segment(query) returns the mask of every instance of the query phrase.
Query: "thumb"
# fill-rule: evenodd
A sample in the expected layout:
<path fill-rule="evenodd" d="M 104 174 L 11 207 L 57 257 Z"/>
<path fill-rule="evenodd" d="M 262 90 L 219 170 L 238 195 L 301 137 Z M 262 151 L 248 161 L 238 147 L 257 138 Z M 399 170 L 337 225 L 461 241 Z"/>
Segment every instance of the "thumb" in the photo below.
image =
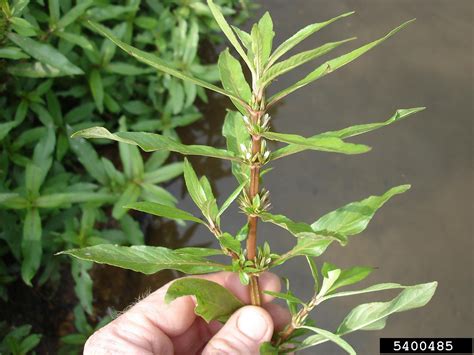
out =
<path fill-rule="evenodd" d="M 272 319 L 268 312 L 261 307 L 251 306 L 245 306 L 234 313 L 220 331 L 212 338 L 204 349 L 202 354 L 206 355 L 225 354 L 242 354 L 246 355 L 259 354 L 259 348 L 262 343 L 270 340 L 272 336 L 274 328 Z"/>

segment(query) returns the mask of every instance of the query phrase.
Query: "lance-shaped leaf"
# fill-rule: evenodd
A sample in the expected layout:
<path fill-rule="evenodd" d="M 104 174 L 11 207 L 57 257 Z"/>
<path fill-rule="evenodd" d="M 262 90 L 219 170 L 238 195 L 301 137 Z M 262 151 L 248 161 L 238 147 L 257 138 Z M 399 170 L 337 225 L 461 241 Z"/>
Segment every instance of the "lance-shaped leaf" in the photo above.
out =
<path fill-rule="evenodd" d="M 173 282 L 166 292 L 165 299 L 167 303 L 171 302 L 177 298 L 190 295 L 195 296 L 197 303 L 194 311 L 208 323 L 213 320 L 224 322 L 237 310 L 243 306 L 244 304 L 229 291 L 218 283 L 207 280 L 196 278 L 183 278 Z"/>
<path fill-rule="evenodd" d="M 339 138 L 330 136 L 322 136 L 320 135 L 308 138 L 293 134 L 288 134 L 272 132 L 263 132 L 261 135 L 267 139 L 291 144 L 292 146 L 283 148 L 271 154 L 271 159 L 274 160 L 293 153 L 296 145 L 296 149 L 324 151 L 329 152 L 333 152 L 345 154 L 359 154 L 367 152 L 371 149 L 369 146 L 358 144 L 348 143 Z"/>
<path fill-rule="evenodd" d="M 356 355 L 356 353 L 352 346 L 344 340 L 338 335 L 323 329 L 315 327 L 307 326 L 303 326 L 299 328 L 301 328 L 310 330 L 319 335 L 326 340 L 332 341 L 343 349 L 349 354 L 354 355 Z"/>
<path fill-rule="evenodd" d="M 304 78 L 286 89 L 276 94 L 270 98 L 268 106 L 272 105 L 284 97 L 314 81 L 328 74 L 353 61 L 374 47 L 392 36 L 410 23 L 415 20 L 410 20 L 391 31 L 383 37 L 375 41 L 369 43 L 361 47 L 346 54 L 328 61 L 320 66 Z"/>
<path fill-rule="evenodd" d="M 437 282 L 433 282 L 407 287 L 396 297 L 390 301 L 386 302 L 378 302 L 363 304 L 356 307 L 349 313 L 338 328 L 337 334 L 342 335 L 358 330 L 379 330 L 384 328 L 388 317 L 394 313 L 405 311 L 424 306 L 430 301 L 437 287 Z"/>
<path fill-rule="evenodd" d="M 265 12 L 265 13 L 260 19 L 257 24 L 260 36 L 261 45 L 261 56 L 260 61 L 263 68 L 266 64 L 270 56 L 272 48 L 273 43 L 273 39 L 275 35 L 273 28 L 273 22 L 269 12 Z"/>
<path fill-rule="evenodd" d="M 246 184 L 245 182 L 238 186 L 226 200 L 221 207 L 218 212 L 217 217 L 220 217 L 227 209 L 232 203 L 240 194 Z"/>
<path fill-rule="evenodd" d="M 170 75 L 189 82 L 219 93 L 229 97 L 240 102 L 242 101 L 240 98 L 225 90 L 212 84 L 179 71 L 174 68 L 173 65 L 161 59 L 154 55 L 138 49 L 122 41 L 118 38 L 107 28 L 97 23 L 88 20 L 88 24 L 95 30 L 109 39 L 119 47 L 138 60 L 150 66 Z"/>
<path fill-rule="evenodd" d="M 83 71 L 78 67 L 73 64 L 61 53 L 53 47 L 48 44 L 41 43 L 26 37 L 17 35 L 13 33 L 9 33 L 8 38 L 17 45 L 25 52 L 42 63 L 58 69 L 63 73 L 67 75 L 76 75 L 83 74 Z"/>
<path fill-rule="evenodd" d="M 338 328 L 336 335 L 341 336 L 357 330 L 378 330 L 384 328 L 387 319 L 391 314 L 421 307 L 427 304 L 433 296 L 437 286 L 437 282 L 428 283 L 412 286 L 402 286 L 398 284 L 382 284 L 373 286 L 359 292 L 354 290 L 354 294 L 361 293 L 399 288 L 406 288 L 396 297 L 388 302 L 378 302 L 363 304 L 353 309 Z M 307 338 L 302 341 L 295 350 L 301 350 L 321 344 L 329 340 L 321 335 L 315 335 Z M 351 291 L 334 294 L 324 299 L 346 295 L 350 295 Z"/>
<path fill-rule="evenodd" d="M 337 20 L 348 16 L 353 14 L 355 12 L 348 12 L 327 21 L 321 23 L 317 23 L 309 25 L 300 30 L 281 44 L 274 52 L 270 57 L 268 64 L 268 67 L 272 65 L 282 56 L 289 51 L 298 44 L 311 35 Z"/>
<path fill-rule="evenodd" d="M 399 121 L 406 118 L 411 115 L 424 110 L 426 107 L 419 107 L 415 108 L 403 109 L 399 109 L 394 113 L 395 114 L 386 121 L 359 125 L 353 126 L 336 131 L 331 131 L 323 133 L 323 135 L 331 136 L 336 137 L 343 139 L 355 136 L 375 130 Z"/>
<path fill-rule="evenodd" d="M 285 60 L 275 64 L 267 70 L 261 80 L 263 84 L 262 84 L 265 88 L 272 81 L 278 77 L 308 62 L 328 53 L 330 51 L 347 42 L 355 39 L 355 37 L 340 41 L 327 43 L 317 48 L 299 53 Z"/>
<path fill-rule="evenodd" d="M 254 68 L 252 64 L 241 45 L 232 29 L 225 19 L 222 13 L 219 9 L 214 3 L 213 0 L 207 0 L 207 3 L 216 21 L 223 32 L 239 54 L 246 63 L 250 70 L 253 72 Z"/>
<path fill-rule="evenodd" d="M 95 138 L 102 138 L 139 146 L 143 150 L 147 152 L 158 151 L 173 151 L 185 155 L 194 155 L 205 156 L 223 159 L 234 160 L 240 160 L 229 151 L 208 146 L 200 145 L 185 145 L 171 138 L 158 134 L 143 132 L 122 132 L 112 133 L 105 128 L 101 127 L 93 127 L 73 133 L 72 137 Z"/>
<path fill-rule="evenodd" d="M 325 215 L 311 225 L 314 230 L 319 231 L 323 231 L 331 233 L 336 233 L 340 235 L 349 236 L 357 234 L 364 230 L 379 208 L 383 206 L 389 199 L 396 195 L 403 193 L 409 189 L 411 185 L 401 185 L 391 189 L 382 195 L 378 196 L 372 196 L 360 201 L 351 203 Z"/>
<path fill-rule="evenodd" d="M 227 270 L 228 266 L 209 260 L 202 256 L 201 248 L 197 248 L 197 253 L 193 252 L 193 248 L 178 249 L 174 250 L 162 247 L 142 246 L 133 246 L 129 247 L 106 244 L 84 248 L 67 250 L 59 253 L 73 256 L 82 260 L 93 261 L 97 263 L 110 265 L 139 272 L 146 274 L 153 274 L 166 269 L 177 270 L 189 274 L 196 274 Z"/>
<path fill-rule="evenodd" d="M 156 170 L 145 172 L 144 177 L 144 181 L 151 184 L 155 184 L 170 180 L 182 174 L 183 172 L 183 162 L 175 162 L 156 169 Z"/>
<path fill-rule="evenodd" d="M 313 238 L 317 239 L 324 238 L 328 238 L 333 240 L 337 240 L 343 245 L 347 244 L 347 238 L 346 238 L 335 233 L 331 234 L 327 233 L 319 233 L 314 230 L 310 225 L 303 222 L 295 222 L 283 215 L 274 215 L 267 212 L 262 212 L 259 216 L 261 220 L 265 222 L 269 222 L 279 226 L 287 230 L 293 235 L 298 238 Z"/>
<path fill-rule="evenodd" d="M 410 287 L 408 286 L 404 286 L 397 283 L 380 283 L 382 284 L 377 284 L 366 288 L 361 290 L 349 291 L 339 292 L 330 294 L 323 297 L 322 297 L 320 301 L 322 302 L 332 298 L 344 297 L 349 296 L 367 293 L 374 292 L 383 291 L 392 289 L 396 289 Z"/>
<path fill-rule="evenodd" d="M 284 254 L 274 261 L 273 266 L 279 265 L 294 257 L 299 256 L 309 256 L 316 257 L 322 255 L 333 241 L 337 239 L 327 236 L 321 236 L 315 237 L 302 237 L 298 238 L 295 246 L 290 250 Z"/>
<path fill-rule="evenodd" d="M 335 137 L 341 139 L 349 138 L 355 136 L 386 126 L 399 121 L 413 114 L 426 109 L 423 107 L 417 107 L 419 108 L 402 109 L 398 109 L 393 116 L 386 121 L 353 126 L 336 131 L 330 131 L 307 138 L 310 139 L 315 139 L 323 137 Z M 294 144 L 290 144 L 287 146 L 279 149 L 272 153 L 272 159 L 276 159 L 303 151 L 307 149 L 305 146 Z"/>
<path fill-rule="evenodd" d="M 25 219 L 23 225 L 23 236 L 21 242 L 22 259 L 21 268 L 21 275 L 23 280 L 27 285 L 32 286 L 31 281 L 34 276 L 40 267 L 42 255 L 42 240 L 41 242 L 42 231 L 41 216 L 40 218 L 39 210 L 35 208 L 36 209 L 27 209 Z"/>
<path fill-rule="evenodd" d="M 202 220 L 183 210 L 173 207 L 157 203 L 151 202 L 136 202 L 131 204 L 124 206 L 124 208 L 131 209 L 147 213 L 166 218 L 182 220 L 186 220 L 203 224 L 205 223 Z"/>
<path fill-rule="evenodd" d="M 238 60 L 231 55 L 228 48 L 219 55 L 218 65 L 221 81 L 224 88 L 236 96 L 241 98 L 244 102 L 249 103 L 251 98 L 251 90 L 247 82 L 243 73 L 242 68 Z M 245 115 L 247 112 L 246 108 L 237 100 L 231 99 L 240 112 Z"/>
<path fill-rule="evenodd" d="M 246 128 L 241 113 L 234 111 L 229 111 L 226 115 L 222 131 L 223 135 L 226 139 L 227 149 L 237 157 L 242 156 L 241 146 L 248 147 L 250 143 L 250 136 Z M 232 173 L 240 184 L 249 181 L 250 170 L 247 164 L 243 164 L 232 162 Z"/>

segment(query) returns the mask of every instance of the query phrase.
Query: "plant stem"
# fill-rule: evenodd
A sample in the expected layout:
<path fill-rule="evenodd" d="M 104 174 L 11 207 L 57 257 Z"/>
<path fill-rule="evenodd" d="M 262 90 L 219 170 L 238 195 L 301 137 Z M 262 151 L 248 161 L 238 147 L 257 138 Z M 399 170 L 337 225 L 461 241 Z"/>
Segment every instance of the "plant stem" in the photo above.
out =
<path fill-rule="evenodd" d="M 247 251 L 247 258 L 250 260 L 256 260 L 257 240 L 257 227 L 258 217 L 250 215 L 248 218 L 248 226 L 249 226 L 246 245 Z M 260 166 L 257 161 L 250 166 L 250 179 L 249 196 L 252 201 L 259 191 L 260 170 Z M 257 275 L 251 275 L 250 280 L 249 289 L 251 304 L 259 306 L 261 305 L 261 300 L 258 279 Z M 258 154 L 260 152 L 261 144 L 261 136 L 252 136 L 252 155 Z M 256 112 L 250 116 L 253 123 L 257 123 L 259 120 L 262 113 L 260 112 Z"/>

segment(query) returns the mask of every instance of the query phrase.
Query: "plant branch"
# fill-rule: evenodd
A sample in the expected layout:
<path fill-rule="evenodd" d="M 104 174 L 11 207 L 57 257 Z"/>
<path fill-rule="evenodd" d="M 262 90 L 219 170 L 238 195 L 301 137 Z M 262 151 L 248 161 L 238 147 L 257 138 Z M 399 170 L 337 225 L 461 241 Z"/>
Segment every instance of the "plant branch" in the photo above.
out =
<path fill-rule="evenodd" d="M 287 325 L 283 331 L 279 333 L 279 337 L 276 342 L 276 346 L 278 346 L 285 342 L 292 335 L 295 330 L 304 324 L 309 314 L 321 301 L 316 292 L 309 303 L 304 305 L 292 318 L 291 323 Z"/>

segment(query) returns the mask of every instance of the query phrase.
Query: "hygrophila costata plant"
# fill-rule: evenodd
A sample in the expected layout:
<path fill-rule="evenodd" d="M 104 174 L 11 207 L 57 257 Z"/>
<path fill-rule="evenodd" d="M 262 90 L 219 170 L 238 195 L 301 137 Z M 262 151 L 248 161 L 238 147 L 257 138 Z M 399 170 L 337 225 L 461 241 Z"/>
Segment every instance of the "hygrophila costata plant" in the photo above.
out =
<path fill-rule="evenodd" d="M 261 347 L 264 353 L 276 353 L 307 348 L 329 340 L 338 344 L 349 353 L 355 354 L 355 350 L 341 337 L 353 331 L 382 329 L 389 315 L 425 305 L 431 299 L 436 287 L 436 282 L 410 286 L 393 283 L 378 284 L 361 290 L 340 292 L 340 288 L 361 281 L 371 273 L 372 269 L 368 267 L 341 268 L 325 262 L 318 271 L 314 258 L 319 256 L 334 242 L 345 245 L 350 237 L 363 231 L 377 210 L 392 197 L 409 189 L 409 185 L 397 186 L 378 196 L 371 196 L 361 201 L 351 203 L 325 215 L 311 224 L 296 222 L 282 215 L 269 213 L 269 192 L 262 187 L 262 176 L 271 162 L 305 150 L 313 150 L 346 154 L 360 154 L 371 150 L 367 145 L 349 143 L 345 139 L 389 125 L 424 108 L 400 109 L 387 121 L 359 125 L 306 138 L 298 135 L 272 132 L 268 110 L 287 95 L 349 63 L 399 31 L 411 21 L 403 24 L 381 38 L 343 55 L 326 62 L 288 88 L 267 99 L 265 89 L 279 76 L 307 62 L 325 54 L 351 39 L 328 43 L 315 49 L 296 54 L 282 61 L 281 57 L 306 38 L 331 23 L 352 14 L 347 13 L 325 22 L 310 25 L 299 31 L 272 51 L 273 25 L 270 15 L 266 13 L 248 33 L 228 24 L 219 9 L 212 0 L 208 0 L 208 4 L 218 24 L 250 71 L 251 83 L 246 81 L 240 62 L 227 49 L 220 54 L 218 64 L 223 87 L 218 87 L 179 71 L 174 65 L 119 40 L 107 29 L 97 23 L 90 23 L 90 27 L 101 33 L 138 60 L 170 75 L 225 95 L 231 99 L 237 110 L 228 113 L 223 126 L 223 134 L 227 140 L 227 149 L 198 145 L 185 145 L 162 135 L 136 132 L 111 133 L 104 128 L 96 127 L 77 132 L 76 137 L 105 138 L 136 145 L 147 151 L 167 150 L 186 155 L 206 156 L 230 161 L 239 186 L 219 208 L 209 182 L 205 176 L 198 178 L 191 164 L 185 158 L 184 167 L 184 179 L 190 195 L 202 212 L 203 220 L 181 209 L 150 202 L 138 202 L 124 207 L 164 217 L 204 224 L 217 239 L 222 249 L 188 248 L 173 250 L 161 247 L 142 246 L 124 247 L 109 245 L 100 245 L 63 252 L 81 259 L 104 263 L 149 274 L 165 269 L 172 269 L 191 274 L 228 270 L 238 273 L 242 283 L 248 285 L 252 304 L 260 305 L 259 275 L 266 270 L 272 269 L 297 256 L 306 257 L 314 280 L 314 296 L 308 301 L 299 300 L 290 290 L 288 283 L 286 293 L 270 293 L 285 300 L 292 315 L 291 323 L 270 342 Z M 208 321 L 215 319 L 224 321 L 243 304 L 221 286 L 209 281 L 193 278 L 185 278 L 174 282 L 166 294 L 169 301 L 184 295 L 193 295 L 199 300 L 195 312 Z M 384 290 L 401 289 L 397 297 L 387 302 L 362 304 L 351 311 L 334 333 L 315 326 L 307 317 L 315 307 L 333 298 Z M 269 245 L 257 246 L 257 220 L 285 228 L 295 239 L 295 247 L 281 255 L 272 252 Z M 221 224 L 220 217 L 236 199 L 248 220 L 236 235 L 229 234 Z M 268 150 L 266 140 L 286 143 L 284 147 L 272 152 Z M 210 259 L 219 254 L 229 255 L 231 262 L 226 265 Z"/>

